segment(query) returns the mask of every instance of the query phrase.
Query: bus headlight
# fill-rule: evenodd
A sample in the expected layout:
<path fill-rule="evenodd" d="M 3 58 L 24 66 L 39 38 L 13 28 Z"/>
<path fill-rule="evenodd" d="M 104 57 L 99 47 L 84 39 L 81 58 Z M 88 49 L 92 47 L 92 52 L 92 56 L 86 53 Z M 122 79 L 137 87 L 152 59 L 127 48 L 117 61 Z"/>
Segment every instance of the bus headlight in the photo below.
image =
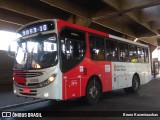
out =
<path fill-rule="evenodd" d="M 50 78 L 48 80 L 49 82 L 53 82 L 55 80 L 56 76 L 55 74 L 52 74 Z"/>
<path fill-rule="evenodd" d="M 42 87 L 46 86 L 50 84 L 55 80 L 56 76 L 56 74 L 52 74 L 51 77 L 50 77 L 46 80 L 40 83 L 39 83 L 38 87 Z"/>

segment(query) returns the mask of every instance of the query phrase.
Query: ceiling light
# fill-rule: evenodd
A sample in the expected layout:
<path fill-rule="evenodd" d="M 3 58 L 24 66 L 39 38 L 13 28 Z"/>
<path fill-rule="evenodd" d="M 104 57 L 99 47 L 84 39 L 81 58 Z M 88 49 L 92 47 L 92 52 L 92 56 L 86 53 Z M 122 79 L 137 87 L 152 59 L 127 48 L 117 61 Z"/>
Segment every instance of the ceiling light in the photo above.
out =
<path fill-rule="evenodd" d="M 136 42 L 138 41 L 138 38 L 137 38 L 133 41 Z"/>

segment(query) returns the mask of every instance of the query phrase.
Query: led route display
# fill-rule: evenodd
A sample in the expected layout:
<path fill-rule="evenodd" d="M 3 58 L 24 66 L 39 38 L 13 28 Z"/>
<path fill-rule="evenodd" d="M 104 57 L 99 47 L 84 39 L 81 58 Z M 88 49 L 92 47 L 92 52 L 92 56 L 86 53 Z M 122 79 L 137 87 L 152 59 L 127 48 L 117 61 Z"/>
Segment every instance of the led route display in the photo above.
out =
<path fill-rule="evenodd" d="M 19 30 L 18 33 L 22 35 L 23 37 L 26 36 L 38 33 L 47 31 L 54 30 L 55 27 L 54 22 L 50 21 L 45 21 L 47 22 L 41 22 L 32 24 L 25 27 Z"/>

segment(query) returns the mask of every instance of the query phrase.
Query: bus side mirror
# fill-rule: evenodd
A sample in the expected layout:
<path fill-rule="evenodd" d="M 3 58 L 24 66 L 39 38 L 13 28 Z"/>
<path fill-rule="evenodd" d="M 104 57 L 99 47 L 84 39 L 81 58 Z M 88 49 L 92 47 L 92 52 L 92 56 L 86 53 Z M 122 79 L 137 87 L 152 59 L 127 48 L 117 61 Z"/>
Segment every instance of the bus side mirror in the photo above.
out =
<path fill-rule="evenodd" d="M 11 56 L 9 57 L 15 58 L 15 51 L 11 51 L 11 45 L 9 45 L 8 48 L 8 56 Z"/>

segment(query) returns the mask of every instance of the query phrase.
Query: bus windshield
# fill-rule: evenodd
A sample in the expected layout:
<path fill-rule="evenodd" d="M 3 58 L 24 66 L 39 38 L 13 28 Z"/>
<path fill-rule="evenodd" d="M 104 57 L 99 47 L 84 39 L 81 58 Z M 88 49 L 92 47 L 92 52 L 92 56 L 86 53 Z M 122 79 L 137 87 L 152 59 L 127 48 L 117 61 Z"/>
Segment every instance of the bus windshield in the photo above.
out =
<path fill-rule="evenodd" d="M 17 69 L 41 69 L 49 67 L 54 66 L 57 64 L 58 60 L 57 54 L 58 56 L 57 47 L 57 43 L 56 34 L 47 34 L 43 35 L 41 34 L 37 36 L 25 39 L 20 38 L 20 39 L 17 40 L 18 47 L 17 48 L 17 52 L 16 52 L 14 68 Z"/>

